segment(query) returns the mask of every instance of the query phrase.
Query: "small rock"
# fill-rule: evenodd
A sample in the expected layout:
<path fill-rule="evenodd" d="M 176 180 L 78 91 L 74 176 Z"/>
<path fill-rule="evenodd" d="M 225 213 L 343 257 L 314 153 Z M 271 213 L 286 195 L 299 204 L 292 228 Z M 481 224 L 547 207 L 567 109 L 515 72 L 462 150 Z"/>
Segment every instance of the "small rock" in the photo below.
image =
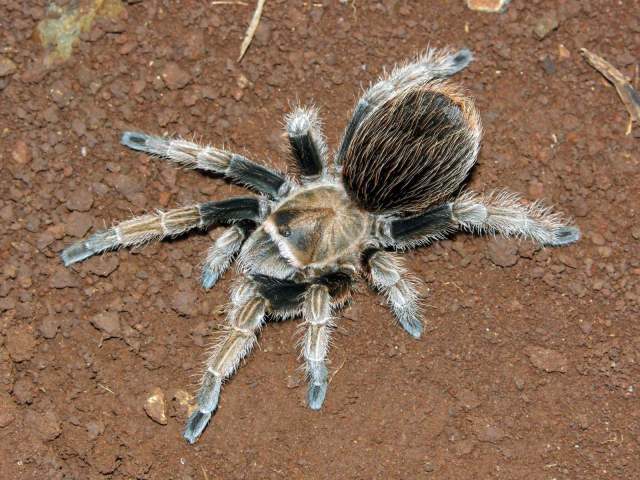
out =
<path fill-rule="evenodd" d="M 12 154 L 13 159 L 20 165 L 25 165 L 31 161 L 32 157 L 31 151 L 26 143 L 22 140 L 17 140 L 13 147 Z"/>
<path fill-rule="evenodd" d="M 25 422 L 30 425 L 39 435 L 44 441 L 51 441 L 58 437 L 62 433 L 60 421 L 54 411 L 48 410 L 44 413 L 39 413 L 32 410 L 28 410 L 25 416 Z"/>
<path fill-rule="evenodd" d="M 469 411 L 473 409 L 478 407 L 482 403 L 476 394 L 472 391 L 468 389 L 463 389 L 455 395 L 458 400 L 465 410 Z"/>
<path fill-rule="evenodd" d="M 100 313 L 92 317 L 90 321 L 93 326 L 107 335 L 107 338 L 118 338 L 121 333 L 120 322 L 117 312 L 108 312 Z"/>
<path fill-rule="evenodd" d="M 15 73 L 17 69 L 16 65 L 13 61 L 6 57 L 0 55 L 0 78 L 11 75 Z"/>
<path fill-rule="evenodd" d="M 53 339 L 56 335 L 61 322 L 60 318 L 56 316 L 52 315 L 47 315 L 42 321 L 39 327 L 39 331 L 42 336 L 47 339 Z"/>
<path fill-rule="evenodd" d="M 0 428 L 4 428 L 11 424 L 15 419 L 15 417 L 14 413 L 9 411 L 5 411 L 4 409 L 0 409 Z"/>
<path fill-rule="evenodd" d="M 496 238 L 491 240 L 488 246 L 487 253 L 487 258 L 496 265 L 502 267 L 509 267 L 514 266 L 517 262 L 519 257 L 518 254 L 518 244 L 512 239 Z"/>
<path fill-rule="evenodd" d="M 590 427 L 592 422 L 591 422 L 587 414 L 581 413 L 583 414 L 578 414 L 576 417 L 576 421 L 579 426 L 582 430 L 586 430 Z"/>
<path fill-rule="evenodd" d="M 550 11 L 537 21 L 534 27 L 534 32 L 538 39 L 542 40 L 546 37 L 553 31 L 557 29 L 559 25 L 559 22 L 557 14 L 555 11 Z"/>
<path fill-rule="evenodd" d="M 67 235 L 79 238 L 84 236 L 89 230 L 92 226 L 93 222 L 92 216 L 88 214 L 74 211 L 68 216 L 64 226 L 65 232 Z"/>
<path fill-rule="evenodd" d="M 163 391 L 158 388 L 154 388 L 151 395 L 145 400 L 144 409 L 147 415 L 158 424 L 163 425 L 167 425 L 166 406 L 165 397 Z"/>
<path fill-rule="evenodd" d="M 558 56 L 561 60 L 565 60 L 571 57 L 571 53 L 570 52 L 565 45 L 559 43 L 558 48 Z"/>
<path fill-rule="evenodd" d="M 514 383 L 516 387 L 519 391 L 522 391 L 524 389 L 525 385 L 525 380 L 521 377 L 518 376 L 514 377 Z"/>
<path fill-rule="evenodd" d="M 50 285 L 54 288 L 58 289 L 69 288 L 75 288 L 78 286 L 76 277 L 72 273 L 72 272 L 62 267 L 56 267 L 55 272 L 51 275 L 50 280 Z"/>
<path fill-rule="evenodd" d="M 173 294 L 171 305 L 174 310 L 181 315 L 189 316 L 193 315 L 196 311 L 196 304 L 197 296 L 195 292 L 191 290 L 183 291 L 178 290 Z"/>
<path fill-rule="evenodd" d="M 507 6 L 510 2 L 510 0 L 467 0 L 467 6 L 472 10 L 484 12 L 496 13 L 500 13 L 505 11 Z"/>
<path fill-rule="evenodd" d="M 562 354 L 553 350 L 540 347 L 530 346 L 525 349 L 525 353 L 529 358 L 533 366 L 546 372 L 558 372 L 565 373 L 568 368 L 568 359 Z"/>
<path fill-rule="evenodd" d="M 587 335 L 591 333 L 593 326 L 593 322 L 590 320 L 579 320 L 579 327 L 582 332 Z"/>
<path fill-rule="evenodd" d="M 91 207 L 93 203 L 93 197 L 90 191 L 86 189 L 81 189 L 71 194 L 66 204 L 67 208 L 72 211 L 79 211 L 83 212 L 88 211 Z"/>
<path fill-rule="evenodd" d="M 488 418 L 480 418 L 476 417 L 474 418 L 470 418 L 472 431 L 473 431 L 480 442 L 497 443 L 507 436 L 503 429 L 496 425 L 495 420 Z"/>
<path fill-rule="evenodd" d="M 183 410 L 184 416 L 188 418 L 195 409 L 194 400 L 194 396 L 184 390 L 177 389 L 173 396 L 173 401 L 177 402 L 177 406 L 179 410 Z"/>
<path fill-rule="evenodd" d="M 134 198 L 136 194 L 142 192 L 144 186 L 141 181 L 129 176 L 123 174 L 115 175 L 113 186 L 130 201 Z"/>
<path fill-rule="evenodd" d="M 90 440 L 94 440 L 103 433 L 105 429 L 105 424 L 100 421 L 91 421 L 86 424 L 87 431 Z"/>
<path fill-rule="evenodd" d="M 504 431 L 495 425 L 489 424 L 478 424 L 476 427 L 476 434 L 479 441 L 484 442 L 493 443 L 493 444 L 497 443 L 505 437 L 506 435 Z"/>
<path fill-rule="evenodd" d="M 191 81 L 191 76 L 185 71 L 175 62 L 169 62 L 164 68 L 161 74 L 161 76 L 167 86 L 171 90 L 175 90 L 183 88 Z"/>
<path fill-rule="evenodd" d="M 6 333 L 6 337 L 5 341 L 7 350 L 11 358 L 15 362 L 22 362 L 30 359 L 33 355 L 36 346 L 36 342 L 34 337 L 33 328 L 29 325 L 20 325 L 8 329 Z"/>
<path fill-rule="evenodd" d="M 187 34 L 186 38 L 186 42 L 184 50 L 185 56 L 191 60 L 197 60 L 206 54 L 205 47 L 206 43 L 204 38 L 204 34 L 200 31 L 192 31 Z"/>
<path fill-rule="evenodd" d="M 32 403 L 34 394 L 35 386 L 32 380 L 28 377 L 22 377 L 15 382 L 12 393 L 18 404 L 22 404 L 23 405 Z"/>
<path fill-rule="evenodd" d="M 565 253 L 560 252 L 562 253 L 558 253 L 557 257 L 560 262 L 564 264 L 564 265 L 573 269 L 577 269 L 578 268 L 578 264 L 577 260 L 573 257 Z"/>
<path fill-rule="evenodd" d="M 46 231 L 42 232 L 37 236 L 36 243 L 38 250 L 43 251 L 55 240 L 54 235 L 50 232 Z"/>
<path fill-rule="evenodd" d="M 546 74 L 550 75 L 554 75 L 556 72 L 556 66 L 551 56 L 547 55 L 546 54 L 542 60 L 542 65 L 544 70 Z"/>
<path fill-rule="evenodd" d="M 103 277 L 107 277 L 117 269 L 119 265 L 119 258 L 115 255 L 102 255 L 104 256 L 95 257 L 90 260 L 87 266 L 89 271 L 94 274 Z"/>
<path fill-rule="evenodd" d="M 596 232 L 591 232 L 590 237 L 592 242 L 597 246 L 601 246 L 605 245 L 605 241 L 604 237 L 600 234 Z"/>
<path fill-rule="evenodd" d="M 427 462 L 424 464 L 424 468 L 425 472 L 431 473 L 435 471 L 436 469 L 435 465 L 431 462 Z"/>
<path fill-rule="evenodd" d="M 120 456 L 119 451 L 119 443 L 106 438 L 104 436 L 100 436 L 95 443 L 92 456 L 91 454 L 89 460 L 92 466 L 99 472 L 104 475 L 109 475 L 115 471 L 118 468 Z"/>
<path fill-rule="evenodd" d="M 287 380 L 286 384 L 287 388 L 292 389 L 298 388 L 300 386 L 304 383 L 304 375 L 302 374 L 295 374 L 287 376 Z"/>

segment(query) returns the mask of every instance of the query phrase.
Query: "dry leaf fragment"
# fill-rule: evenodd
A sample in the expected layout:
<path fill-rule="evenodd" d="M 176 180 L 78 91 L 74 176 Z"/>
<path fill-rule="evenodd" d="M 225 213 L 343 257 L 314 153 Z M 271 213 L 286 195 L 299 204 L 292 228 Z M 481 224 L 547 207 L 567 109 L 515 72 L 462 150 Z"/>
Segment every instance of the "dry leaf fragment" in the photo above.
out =
<path fill-rule="evenodd" d="M 245 34 L 241 47 L 240 54 L 237 61 L 240 62 L 242 59 L 252 41 L 256 30 L 259 24 L 263 8 L 266 0 L 258 0 L 253 16 Z"/>
<path fill-rule="evenodd" d="M 581 50 L 587 62 L 615 86 L 617 93 L 624 104 L 630 116 L 629 123 L 626 132 L 626 136 L 631 133 L 632 122 L 640 123 L 640 93 L 632 86 L 630 81 L 625 75 L 604 59 L 584 48 Z"/>

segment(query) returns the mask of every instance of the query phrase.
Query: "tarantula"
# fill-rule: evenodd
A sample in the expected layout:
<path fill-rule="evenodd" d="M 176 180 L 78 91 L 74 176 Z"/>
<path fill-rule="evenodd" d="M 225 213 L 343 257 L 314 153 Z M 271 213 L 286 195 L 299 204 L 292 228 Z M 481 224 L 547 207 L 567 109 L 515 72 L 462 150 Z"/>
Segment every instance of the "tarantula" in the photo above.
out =
<path fill-rule="evenodd" d="M 414 337 L 420 337 L 423 327 L 414 277 L 409 277 L 397 252 L 429 243 L 460 229 L 527 238 L 543 245 L 562 246 L 579 240 L 580 231 L 561 217 L 536 203 L 526 205 L 514 194 L 503 192 L 480 195 L 460 188 L 477 158 L 481 135 L 480 119 L 471 99 L 446 79 L 471 63 L 471 51 L 429 50 L 411 63 L 398 67 L 371 86 L 357 102 L 331 166 L 328 162 L 328 151 L 316 110 L 299 107 L 286 117 L 286 130 L 297 174 L 290 176 L 255 163 L 241 155 L 179 139 L 164 138 L 126 131 L 120 141 L 127 147 L 166 159 L 178 165 L 218 173 L 262 194 L 207 202 L 136 217 L 94 234 L 62 251 L 61 257 L 66 267 L 105 250 L 137 245 L 218 224 L 231 225 L 211 246 L 202 271 L 202 286 L 210 290 L 237 256 L 240 279 L 232 289 L 226 330 L 209 355 L 197 397 L 197 407 L 189 417 L 183 435 L 192 444 L 199 438 L 217 407 L 222 385 L 253 347 L 265 316 L 284 319 L 301 315 L 306 332 L 301 344 L 308 381 L 308 406 L 318 410 L 323 403 L 328 386 L 327 353 L 336 311 L 348 301 L 357 278 L 365 278 L 374 289 L 384 295 L 399 324 Z"/>

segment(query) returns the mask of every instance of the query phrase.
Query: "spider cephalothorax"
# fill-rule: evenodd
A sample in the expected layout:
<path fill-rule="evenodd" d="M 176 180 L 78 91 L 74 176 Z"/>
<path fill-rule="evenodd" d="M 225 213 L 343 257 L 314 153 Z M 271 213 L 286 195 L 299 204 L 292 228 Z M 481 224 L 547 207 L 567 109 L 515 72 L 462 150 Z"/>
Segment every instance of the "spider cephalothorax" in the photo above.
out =
<path fill-rule="evenodd" d="M 60 254 L 66 266 L 103 251 L 169 237 L 221 223 L 230 225 L 210 249 L 203 267 L 202 285 L 210 289 L 237 256 L 240 279 L 231 291 L 227 328 L 209 356 L 194 410 L 188 420 L 183 436 L 192 443 L 198 439 L 217 407 L 221 387 L 255 343 L 266 314 L 280 318 L 302 316 L 305 328 L 302 351 L 309 380 L 308 402 L 311 409 L 321 408 L 329 379 L 325 363 L 335 311 L 349 299 L 353 283 L 363 277 L 386 298 L 397 320 L 413 337 L 420 337 L 423 327 L 414 277 L 408 277 L 397 252 L 439 239 L 459 229 L 527 238 L 544 245 L 559 246 L 578 241 L 580 230 L 539 204 L 525 205 L 516 195 L 504 192 L 481 195 L 460 189 L 476 159 L 481 135 L 480 121 L 472 101 L 445 79 L 470 64 L 471 52 L 428 51 L 413 62 L 395 70 L 368 89 L 355 108 L 331 167 L 315 110 L 299 108 L 287 117 L 287 132 L 298 176 L 292 178 L 233 153 L 187 141 L 126 132 L 121 142 L 130 148 L 162 157 L 179 165 L 218 173 L 261 193 L 262 197 L 240 197 L 189 206 L 130 219 L 68 247 Z"/>

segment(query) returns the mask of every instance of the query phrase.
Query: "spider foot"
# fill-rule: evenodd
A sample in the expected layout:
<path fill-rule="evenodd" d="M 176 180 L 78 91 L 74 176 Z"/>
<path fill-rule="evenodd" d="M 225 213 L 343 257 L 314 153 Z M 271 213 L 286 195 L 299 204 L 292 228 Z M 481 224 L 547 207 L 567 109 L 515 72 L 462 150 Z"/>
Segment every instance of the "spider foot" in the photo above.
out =
<path fill-rule="evenodd" d="M 555 230 L 554 235 L 556 239 L 547 245 L 554 246 L 561 246 L 568 245 L 577 241 L 580 239 L 581 235 L 579 228 L 575 227 L 561 227 Z"/>
<path fill-rule="evenodd" d="M 308 406 L 313 410 L 318 410 L 321 408 L 325 398 L 328 386 L 327 382 L 319 384 L 310 384 L 308 390 Z"/>
<path fill-rule="evenodd" d="M 135 132 L 123 132 L 121 139 L 121 144 L 126 146 L 132 149 L 145 152 L 150 150 L 148 148 L 148 143 L 152 138 L 151 136 L 143 133 Z"/>
<path fill-rule="evenodd" d="M 454 54 L 451 64 L 452 73 L 456 73 L 464 69 L 470 64 L 473 59 L 472 53 L 469 49 L 463 48 Z"/>
<path fill-rule="evenodd" d="M 309 361 L 309 383 L 307 399 L 309 408 L 314 410 L 318 410 L 321 408 L 325 398 L 328 386 L 328 379 L 327 381 L 328 373 L 324 362 Z"/>
<path fill-rule="evenodd" d="M 413 337 L 417 339 L 421 337 L 424 327 L 422 320 L 420 316 L 416 310 L 412 309 L 401 309 L 396 312 L 398 320 L 403 329 Z"/>
<path fill-rule="evenodd" d="M 205 268 L 202 273 L 201 280 L 202 287 L 208 290 L 212 288 L 219 279 L 219 272 L 217 271 L 209 270 Z"/>
<path fill-rule="evenodd" d="M 113 229 L 99 232 L 82 241 L 73 244 L 66 248 L 60 253 L 60 257 L 66 267 L 67 266 L 82 261 L 98 253 L 114 247 L 117 243 L 117 236 Z"/>
<path fill-rule="evenodd" d="M 212 415 L 210 412 L 208 413 L 197 410 L 190 415 L 188 419 L 182 436 L 191 444 L 195 443 L 203 432 L 210 420 Z"/>
<path fill-rule="evenodd" d="M 85 242 L 80 242 L 75 244 L 74 244 L 65 249 L 60 253 L 60 257 L 66 267 L 78 262 L 86 259 L 90 257 L 96 253 L 93 250 L 87 246 Z"/>
<path fill-rule="evenodd" d="M 189 443 L 193 444 L 200 436 L 206 427 L 211 418 L 212 414 L 217 407 L 219 400 L 221 390 L 222 380 L 218 376 L 208 371 L 205 374 L 202 385 L 197 396 L 197 404 L 198 410 L 194 411 L 189 417 L 186 424 L 183 436 Z"/>

